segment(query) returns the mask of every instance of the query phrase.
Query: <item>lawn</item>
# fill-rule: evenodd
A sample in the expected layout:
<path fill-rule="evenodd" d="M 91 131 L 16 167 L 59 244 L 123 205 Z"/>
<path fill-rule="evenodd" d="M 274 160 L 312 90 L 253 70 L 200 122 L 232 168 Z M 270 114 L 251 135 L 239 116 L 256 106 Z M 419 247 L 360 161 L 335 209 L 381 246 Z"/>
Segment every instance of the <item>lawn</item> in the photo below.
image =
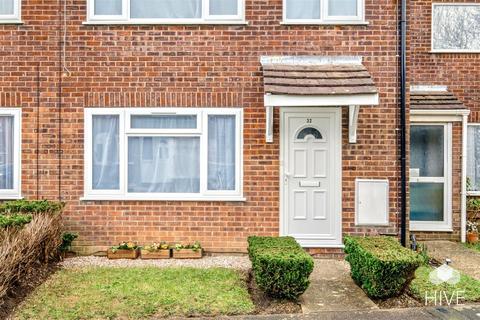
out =
<path fill-rule="evenodd" d="M 89 268 L 87 269 L 62 269 L 57 272 L 34 292 L 19 308 L 15 315 L 16 319 L 127 319 L 143 319 L 152 316 L 208 316 L 246 314 L 255 310 L 245 283 L 240 274 L 230 269 L 215 268 L 209 269 L 175 268 Z"/>
<path fill-rule="evenodd" d="M 480 252 L 480 242 L 475 243 L 477 244 L 471 244 L 465 243 L 465 246 L 470 249 L 476 250 Z"/>
<path fill-rule="evenodd" d="M 463 291 L 461 295 L 465 298 L 465 302 L 480 302 L 480 281 L 463 274 L 461 274 L 460 280 L 456 285 L 452 285 L 444 283 L 439 285 L 435 285 L 429 281 L 429 275 L 433 268 L 428 266 L 420 266 L 415 273 L 415 278 L 411 283 L 409 288 L 411 293 L 420 301 L 424 301 L 426 291 L 430 297 L 436 292 L 440 292 L 441 291 L 446 292 L 446 296 L 450 299 L 455 292 Z"/>

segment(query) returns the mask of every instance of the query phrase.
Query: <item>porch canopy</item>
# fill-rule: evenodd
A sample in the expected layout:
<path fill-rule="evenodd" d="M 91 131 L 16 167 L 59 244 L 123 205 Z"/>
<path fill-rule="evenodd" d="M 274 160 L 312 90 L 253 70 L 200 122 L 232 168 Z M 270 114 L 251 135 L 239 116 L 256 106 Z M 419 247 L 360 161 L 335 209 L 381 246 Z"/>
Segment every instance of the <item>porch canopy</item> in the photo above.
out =
<path fill-rule="evenodd" d="M 355 143 L 359 107 L 363 105 L 379 105 L 378 91 L 370 74 L 362 63 L 362 58 L 354 56 L 263 56 L 261 60 L 263 71 L 265 96 L 264 101 L 267 114 L 266 137 L 267 142 L 273 142 L 273 107 L 312 107 L 333 106 L 338 107 L 349 106 L 349 143 Z"/>

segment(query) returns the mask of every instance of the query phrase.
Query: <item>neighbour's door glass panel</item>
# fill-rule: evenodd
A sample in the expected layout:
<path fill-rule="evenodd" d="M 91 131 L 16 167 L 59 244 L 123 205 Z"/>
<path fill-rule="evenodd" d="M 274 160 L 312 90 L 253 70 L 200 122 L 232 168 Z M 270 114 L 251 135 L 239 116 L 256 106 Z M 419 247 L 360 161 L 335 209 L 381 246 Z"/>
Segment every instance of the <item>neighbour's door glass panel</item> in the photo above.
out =
<path fill-rule="evenodd" d="M 410 183 L 410 219 L 413 221 L 444 221 L 444 183 Z"/>
<path fill-rule="evenodd" d="M 424 177 L 444 177 L 444 126 L 438 125 L 415 125 L 411 127 L 410 147 L 411 152 L 410 167 L 415 176 Z"/>

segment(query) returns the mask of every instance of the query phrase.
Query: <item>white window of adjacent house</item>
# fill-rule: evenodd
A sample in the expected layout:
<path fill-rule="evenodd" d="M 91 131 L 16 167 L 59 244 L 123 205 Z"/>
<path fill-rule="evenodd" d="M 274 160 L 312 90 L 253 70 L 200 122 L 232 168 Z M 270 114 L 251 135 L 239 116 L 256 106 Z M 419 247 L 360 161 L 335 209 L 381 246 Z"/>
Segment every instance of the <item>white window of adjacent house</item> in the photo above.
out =
<path fill-rule="evenodd" d="M 0 0 L 0 23 L 7 23 L 18 22 L 20 21 L 21 1 L 22 0 Z"/>
<path fill-rule="evenodd" d="M 100 200 L 130 199 L 135 200 L 214 200 L 242 201 L 242 109 L 232 108 L 86 108 L 85 116 L 85 199 Z"/>
<path fill-rule="evenodd" d="M 415 231 L 452 231 L 451 186 L 452 131 L 452 127 L 451 123 L 416 123 L 411 125 L 410 136 L 410 230 Z"/>
<path fill-rule="evenodd" d="M 0 108 L 0 199 L 17 199 L 21 197 L 21 184 L 20 173 L 21 151 L 20 147 L 21 141 L 21 110 L 17 108 Z"/>
<path fill-rule="evenodd" d="M 364 0 L 283 0 L 283 23 L 290 24 L 358 24 L 365 23 L 364 12 Z"/>
<path fill-rule="evenodd" d="M 434 3 L 432 7 L 432 52 L 480 52 L 480 3 Z"/>
<path fill-rule="evenodd" d="M 136 0 L 88 0 L 88 16 L 90 22 L 115 23 L 144 23 L 148 24 L 163 23 L 182 24 L 195 23 L 242 23 L 244 20 L 244 0 Z"/>
<path fill-rule="evenodd" d="M 480 123 L 476 124 L 469 124 L 467 132 L 467 189 L 468 194 L 475 195 L 480 195 Z"/>

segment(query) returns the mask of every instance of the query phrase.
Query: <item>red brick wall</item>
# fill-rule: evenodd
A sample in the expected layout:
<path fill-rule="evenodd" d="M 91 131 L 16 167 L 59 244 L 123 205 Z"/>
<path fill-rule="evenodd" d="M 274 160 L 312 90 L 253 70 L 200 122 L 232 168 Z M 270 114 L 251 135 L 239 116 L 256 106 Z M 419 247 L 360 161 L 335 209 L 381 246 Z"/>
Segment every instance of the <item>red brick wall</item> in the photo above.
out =
<path fill-rule="evenodd" d="M 466 53 L 431 53 L 431 23 L 432 1 L 409 1 L 408 41 L 409 45 L 409 83 L 419 85 L 445 85 L 472 111 L 468 122 L 480 122 L 480 54 Z M 421 239 L 441 239 L 460 240 L 461 172 L 461 126 L 455 124 L 453 132 L 453 200 L 453 233 L 417 233 Z M 479 0 L 468 1 L 460 0 L 455 3 L 480 3 Z M 441 0 L 436 2 L 442 2 L 451 3 L 452 1 Z"/>
<path fill-rule="evenodd" d="M 360 55 L 380 91 L 380 106 L 362 107 L 359 118 L 358 144 L 348 144 L 347 110 L 343 114 L 343 230 L 345 234 L 397 233 L 399 172 L 397 136 L 398 116 L 397 88 L 398 84 L 397 19 L 396 1 L 382 1 L 366 0 L 366 16 L 369 26 L 281 26 L 282 0 L 246 0 L 246 17 L 250 24 L 238 26 L 90 26 L 84 25 L 86 0 L 68 0 L 68 22 L 66 61 L 72 76 L 63 79 L 61 115 L 58 102 L 59 71 L 58 48 L 60 32 L 59 2 L 24 0 L 22 26 L 0 26 L 0 44 L 6 48 L 0 55 L 0 91 L 20 95 L 16 104 L 23 108 L 23 194 L 28 198 L 62 199 L 67 202 L 65 229 L 81 233 L 76 245 L 89 252 L 102 249 L 123 240 L 134 240 L 141 243 L 160 240 L 173 241 L 201 241 L 208 251 L 245 251 L 247 235 L 278 235 L 279 225 L 279 128 L 278 109 L 275 115 L 274 144 L 265 144 L 265 115 L 260 61 L 260 55 Z M 92 106 L 104 107 L 119 106 L 177 106 L 192 107 L 205 106 L 244 107 L 244 194 L 247 199 L 244 203 L 217 202 L 139 201 L 78 201 L 83 194 L 83 108 Z M 358 178 L 387 178 L 390 182 L 390 228 L 355 227 L 354 222 L 354 179 Z M 36 136 L 35 132 L 37 112 L 40 120 L 39 171 L 36 165 Z M 36 66 L 40 64 L 40 108 L 36 102 Z M 59 116 L 61 116 L 61 162 L 58 157 Z M 58 173 L 59 166 L 61 175 L 60 185 Z"/>

